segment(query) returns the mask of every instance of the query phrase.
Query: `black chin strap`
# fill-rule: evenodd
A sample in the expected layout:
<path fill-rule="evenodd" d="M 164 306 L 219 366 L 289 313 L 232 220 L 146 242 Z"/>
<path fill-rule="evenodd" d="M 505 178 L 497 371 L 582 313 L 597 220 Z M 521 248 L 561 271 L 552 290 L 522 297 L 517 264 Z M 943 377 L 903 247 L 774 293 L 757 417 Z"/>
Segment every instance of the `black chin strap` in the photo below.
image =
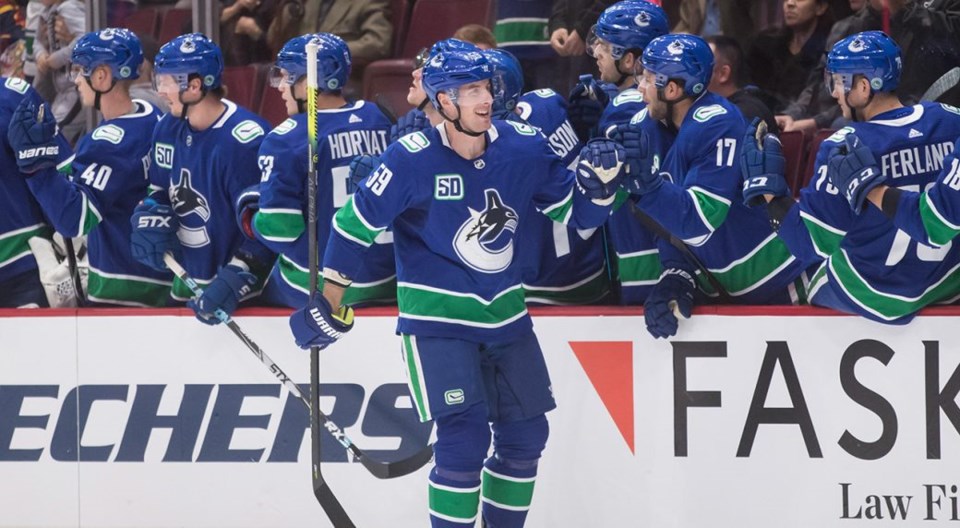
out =
<path fill-rule="evenodd" d="M 438 111 L 443 118 L 447 120 L 452 122 L 456 130 L 469 136 L 473 137 L 477 137 L 484 136 L 487 132 L 476 132 L 467 130 L 463 128 L 460 122 L 460 118 L 461 110 L 458 103 L 454 103 L 454 105 L 457 110 L 457 118 L 453 119 L 449 118 L 444 112 L 442 108 L 438 107 Z"/>
<path fill-rule="evenodd" d="M 181 90 L 178 94 L 178 99 L 182 106 L 182 110 L 180 118 L 185 121 L 187 120 L 187 116 L 189 105 L 197 103 L 189 103 L 184 101 L 182 97 L 184 90 Z M 201 88 L 201 100 L 206 96 L 207 92 L 206 88 Z"/>
<path fill-rule="evenodd" d="M 666 100 L 664 93 L 664 87 L 657 87 L 657 94 L 658 100 L 665 103 L 667 107 L 667 118 L 666 120 L 668 128 L 674 135 L 678 130 L 674 120 L 675 105 L 689 96 L 682 96 L 681 98 L 674 100 Z"/>
<path fill-rule="evenodd" d="M 417 110 L 423 111 L 424 109 L 430 102 L 429 98 L 424 98 L 422 102 L 417 106 Z"/>
<path fill-rule="evenodd" d="M 115 87 L 116 83 L 116 79 L 111 79 L 111 83 L 110 88 L 104 91 L 100 91 L 94 88 L 89 77 L 84 77 L 84 78 L 89 88 L 95 92 L 94 107 L 97 111 L 101 111 L 101 95 L 108 93 Z"/>

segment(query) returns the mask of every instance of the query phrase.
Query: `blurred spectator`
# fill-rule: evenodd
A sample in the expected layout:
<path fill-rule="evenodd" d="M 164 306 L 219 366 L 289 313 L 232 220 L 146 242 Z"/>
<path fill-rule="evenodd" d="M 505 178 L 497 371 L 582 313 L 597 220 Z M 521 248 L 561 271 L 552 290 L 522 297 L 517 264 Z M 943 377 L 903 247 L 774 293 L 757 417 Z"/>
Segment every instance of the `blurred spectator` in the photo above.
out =
<path fill-rule="evenodd" d="M 131 98 L 146 100 L 150 103 L 162 113 L 169 113 L 169 107 L 164 99 L 158 95 L 153 86 L 153 65 L 154 59 L 161 46 L 152 35 L 145 35 L 138 34 L 141 44 L 143 56 L 143 61 L 140 68 L 139 78 L 134 81 L 129 88 L 129 93 Z"/>
<path fill-rule="evenodd" d="M 267 31 L 279 4 L 278 0 L 226 0 L 220 17 L 221 31 L 221 45 L 224 55 L 225 65 L 243 65 L 259 62 L 269 62 L 275 56 L 270 54 L 267 44 Z"/>
<path fill-rule="evenodd" d="M 552 87 L 561 82 L 555 82 L 556 77 L 562 70 L 561 64 L 564 60 L 551 46 L 549 28 L 548 24 L 553 2 L 549 0 L 500 0 L 497 4 L 497 20 L 493 30 L 500 48 L 509 51 L 519 60 L 524 76 L 525 91 L 542 88 Z"/>
<path fill-rule="evenodd" d="M 742 48 L 746 47 L 748 38 L 755 33 L 754 9 L 758 8 L 759 3 L 751 0 L 680 0 L 679 11 L 679 21 L 673 28 L 672 33 L 686 33 L 704 36 L 720 34 L 737 39 Z"/>
<path fill-rule="evenodd" d="M 763 31 L 755 38 L 746 56 L 750 70 L 755 73 L 753 80 L 758 87 L 775 97 L 777 101 L 773 111 L 780 113 L 801 93 L 811 70 L 816 68 L 826 49 L 826 40 L 832 23 L 827 0 L 783 0 L 784 26 Z"/>
<path fill-rule="evenodd" d="M 713 72 L 708 89 L 713 92 L 727 99 L 739 108 L 748 122 L 757 117 L 766 122 L 770 132 L 775 134 L 779 131 L 773 112 L 763 100 L 759 90 L 756 86 L 748 85 L 748 75 L 743 51 L 736 39 L 724 36 L 711 36 L 706 39 L 714 55 L 714 65 Z"/>
<path fill-rule="evenodd" d="M 493 32 L 488 28 L 479 24 L 468 24 L 456 30 L 452 37 L 463 41 L 472 43 L 481 49 L 485 50 L 497 48 L 498 44 Z"/>
<path fill-rule="evenodd" d="M 33 83 L 44 98 L 51 102 L 51 110 L 58 122 L 65 137 L 73 144 L 83 134 L 85 126 L 84 119 L 78 118 L 81 108 L 77 88 L 69 77 L 70 56 L 76 40 L 85 33 L 85 4 L 80 0 L 42 0 L 43 10 L 39 13 L 36 27 L 37 33 L 33 48 L 36 65 L 36 77 Z M 41 89 L 53 90 L 44 93 Z"/>
<path fill-rule="evenodd" d="M 360 83 L 365 65 L 376 60 L 390 57 L 393 33 L 389 0 L 286 0 L 278 6 L 273 21 L 268 29 L 267 42 L 273 57 L 290 38 L 297 35 L 321 32 L 334 34 L 346 41 L 353 60 L 351 78 L 352 83 Z"/>
<path fill-rule="evenodd" d="M 616 1 L 613 0 L 555 0 L 548 24 L 551 46 L 557 54 L 568 59 L 557 62 L 553 82 L 546 86 L 535 86 L 531 88 L 550 88 L 559 93 L 568 93 L 581 74 L 589 73 L 593 75 L 597 74 L 596 62 L 586 55 L 585 40 L 591 28 L 596 22 L 601 12 Z"/>
<path fill-rule="evenodd" d="M 107 27 L 122 27 L 124 22 L 128 16 L 137 10 L 137 0 L 107 0 L 106 4 L 107 14 Z"/>
<path fill-rule="evenodd" d="M 957 37 L 960 32 L 960 0 L 926 0 L 922 2 L 899 0 L 850 0 L 850 6 L 858 12 L 835 23 L 827 40 L 828 48 L 844 37 L 863 31 L 881 29 L 885 2 L 890 13 L 891 37 L 900 45 L 903 61 L 903 70 L 900 84 L 896 92 L 904 104 L 914 104 L 920 100 L 931 84 L 952 68 L 960 64 L 960 44 Z M 782 130 L 801 130 L 809 133 L 819 128 L 836 128 L 840 110 L 823 85 L 825 58 L 809 76 L 805 89 L 777 120 Z M 935 100 L 955 105 L 960 104 L 960 88 L 955 86 Z"/>
<path fill-rule="evenodd" d="M 22 71 L 25 33 L 24 28 L 24 18 L 18 4 L 13 0 L 0 0 L 0 75 L 7 77 L 22 77 Z"/>

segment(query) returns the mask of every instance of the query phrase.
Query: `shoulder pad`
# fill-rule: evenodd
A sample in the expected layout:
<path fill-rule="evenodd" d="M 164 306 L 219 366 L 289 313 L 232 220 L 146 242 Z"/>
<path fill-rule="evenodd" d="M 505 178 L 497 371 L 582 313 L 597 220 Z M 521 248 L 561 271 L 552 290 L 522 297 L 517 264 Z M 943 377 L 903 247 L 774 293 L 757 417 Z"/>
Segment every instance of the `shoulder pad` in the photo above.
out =
<path fill-rule="evenodd" d="M 952 113 L 960 115 L 960 108 L 955 107 L 951 105 L 943 103 L 940 103 L 940 106 L 945 110 Z"/>
<path fill-rule="evenodd" d="M 9 89 L 13 91 L 21 94 L 25 94 L 30 86 L 27 82 L 22 79 L 15 77 L 11 77 L 6 79 L 4 86 Z"/>
<path fill-rule="evenodd" d="M 250 120 L 244 120 L 235 126 L 231 132 L 234 138 L 241 143 L 248 143 L 260 136 L 264 135 L 264 130 L 257 122 Z"/>
<path fill-rule="evenodd" d="M 297 126 L 297 122 L 290 118 L 288 118 L 276 127 L 273 129 L 272 133 L 278 135 L 284 135 L 295 129 Z"/>
<path fill-rule="evenodd" d="M 693 113 L 693 119 L 698 122 L 704 123 L 713 118 L 720 115 L 726 114 L 727 110 L 722 106 L 717 104 L 700 107 Z"/>
<path fill-rule="evenodd" d="M 634 115 L 630 120 L 630 124 L 638 124 L 644 121 L 648 114 L 648 109 L 646 107 Z"/>
<path fill-rule="evenodd" d="M 856 131 L 854 128 L 849 126 L 845 126 L 834 133 L 830 136 L 825 139 L 824 142 L 829 142 L 838 143 L 842 142 L 845 136 Z"/>
<path fill-rule="evenodd" d="M 637 89 L 628 89 L 618 94 L 612 101 L 613 106 L 619 106 L 628 103 L 639 103 L 643 101 L 643 96 Z"/>
<path fill-rule="evenodd" d="M 412 153 L 420 152 L 430 145 L 430 141 L 423 132 L 417 131 L 406 135 L 398 139 L 397 142 L 407 150 Z"/>
<path fill-rule="evenodd" d="M 103 125 L 95 129 L 91 135 L 91 139 L 96 141 L 97 140 L 106 141 L 115 145 L 117 145 L 121 143 L 125 134 L 125 130 L 117 125 L 111 124 Z"/>

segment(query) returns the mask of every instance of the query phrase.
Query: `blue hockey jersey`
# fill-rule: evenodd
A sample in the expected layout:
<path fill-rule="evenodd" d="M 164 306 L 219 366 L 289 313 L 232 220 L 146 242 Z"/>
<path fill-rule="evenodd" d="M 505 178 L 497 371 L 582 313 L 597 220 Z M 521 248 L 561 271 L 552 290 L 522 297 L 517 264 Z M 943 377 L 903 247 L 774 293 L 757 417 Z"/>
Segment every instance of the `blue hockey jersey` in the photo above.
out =
<path fill-rule="evenodd" d="M 0 245 L 0 283 L 38 267 L 27 242 L 32 236 L 51 237 L 52 231 L 39 205 L 30 192 L 25 178 L 20 174 L 15 155 L 7 139 L 7 133 L 12 115 L 22 100 L 29 99 L 39 104 L 43 101 L 35 90 L 26 82 L 21 79 L 0 77 L 0 137 L 0 175 Z M 58 167 L 64 167 L 72 152 L 68 143 L 58 134 L 61 161 Z"/>
<path fill-rule="evenodd" d="M 152 195 L 158 202 L 170 204 L 178 217 L 179 225 L 178 236 L 182 249 L 182 267 L 202 286 L 214 279 L 220 267 L 229 263 L 242 246 L 261 243 L 247 240 L 237 225 L 235 205 L 236 199 L 244 189 L 260 181 L 260 173 L 257 163 L 258 151 L 268 125 L 262 118 L 224 98 L 224 112 L 215 123 L 203 131 L 196 131 L 184 120 L 168 114 L 156 125 L 153 141 L 155 158 L 150 170 Z M 170 296 L 181 303 L 194 296 L 185 284 L 176 279 Z"/>
<path fill-rule="evenodd" d="M 686 244 L 729 294 L 733 301 L 746 304 L 797 303 L 805 300 L 802 284 L 793 284 L 803 271 L 803 263 L 794 257 L 770 227 L 766 212 L 759 208 L 749 208 L 743 204 L 738 146 L 745 132 L 746 124 L 738 108 L 720 96 L 707 92 L 689 109 L 669 150 L 662 154 L 661 175 L 667 180 L 657 191 L 643 195 L 638 202 L 639 207 Z M 660 240 L 659 245 L 663 264 L 685 262 L 684 256 L 666 240 Z M 699 281 L 700 289 L 710 296 L 718 295 L 702 275 Z"/>
<path fill-rule="evenodd" d="M 259 238 L 279 256 L 270 278 L 271 284 L 279 286 L 288 307 L 299 307 L 306 304 L 309 281 L 308 265 L 309 255 L 306 233 L 306 181 L 308 164 L 307 115 L 302 113 L 289 118 L 268 134 L 260 148 L 258 163 L 262 171 L 260 209 L 254 219 L 254 226 Z M 349 164 L 354 157 L 361 154 L 381 155 L 386 149 L 390 122 L 375 105 L 359 101 L 342 108 L 318 111 L 318 153 L 317 230 L 320 249 L 324 248 L 329 237 L 331 219 L 336 211 L 345 204 L 349 195 Z M 395 267 L 391 232 L 384 232 L 375 242 L 345 295 L 343 303 L 354 305 L 375 302 L 390 302 L 396 298 Z M 321 276 L 318 283 L 322 291 L 323 280 Z"/>
<path fill-rule="evenodd" d="M 608 293 L 610 284 L 604 250 L 602 229 L 578 229 L 553 221 L 543 214 L 526 214 L 528 223 L 519 240 L 519 252 L 526 270 L 523 281 L 527 303 L 568 305 L 575 304 L 587 304 L 598 301 Z M 520 97 L 517 107 L 521 118 L 544 134 L 550 146 L 568 168 L 574 170 L 582 145 L 567 117 L 565 100 L 549 88 L 529 92 Z"/>
<path fill-rule="evenodd" d="M 167 302 L 173 275 L 144 266 L 132 256 L 130 246 L 130 215 L 147 191 L 153 131 L 160 117 L 159 112 L 146 101 L 134 100 L 135 109 L 130 113 L 104 122 L 78 142 L 76 153 L 68 168 L 69 179 L 54 170 L 45 171 L 28 180 L 31 191 L 40 203 L 56 230 L 66 237 L 88 235 L 89 271 L 87 297 L 93 302 L 133 306 L 162 306 Z"/>
<path fill-rule="evenodd" d="M 839 299 L 842 307 L 874 320 L 896 324 L 907 323 L 922 306 L 948 299 L 960 292 L 960 250 L 951 243 L 936 247 L 917 242 L 901 231 L 876 207 L 867 207 L 861 215 L 854 214 L 847 201 L 829 181 L 827 171 L 830 151 L 841 143 L 847 133 L 853 132 L 870 148 L 887 178 L 886 185 L 912 191 L 922 191 L 935 182 L 944 160 L 960 133 L 960 114 L 935 102 L 887 111 L 866 122 L 854 123 L 825 140 L 817 154 L 816 171 L 809 185 L 801 191 L 799 207 L 793 207 L 781 223 L 780 233 L 794 254 L 807 261 L 825 261 L 811 279 L 810 292 L 812 302 L 837 307 L 835 302 L 821 303 L 817 298 Z"/>
<path fill-rule="evenodd" d="M 574 176 L 550 148 L 540 132 L 526 124 L 496 120 L 486 134 L 488 143 L 485 152 L 473 160 L 464 159 L 449 147 L 444 124 L 424 132 L 409 134 L 387 148 L 381 164 L 334 217 L 333 230 L 324 257 L 324 266 L 351 277 L 362 263 L 364 251 L 387 226 L 393 226 L 397 261 L 399 319 L 398 332 L 405 334 L 456 338 L 481 342 L 505 342 L 530 329 L 532 324 L 526 309 L 521 279 L 521 265 L 515 257 L 517 237 L 527 227 L 526 216 L 531 213 L 530 203 L 555 220 L 580 228 L 598 227 L 606 218 L 610 207 L 597 205 L 575 188 Z"/>

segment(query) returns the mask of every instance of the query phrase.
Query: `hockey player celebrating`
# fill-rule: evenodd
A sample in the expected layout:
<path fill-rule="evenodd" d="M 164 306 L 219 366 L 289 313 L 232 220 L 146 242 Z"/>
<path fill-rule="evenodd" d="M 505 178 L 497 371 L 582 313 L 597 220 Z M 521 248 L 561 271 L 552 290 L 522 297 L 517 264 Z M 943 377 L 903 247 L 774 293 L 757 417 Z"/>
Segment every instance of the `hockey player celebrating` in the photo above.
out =
<path fill-rule="evenodd" d="M 555 220 L 583 228 L 596 227 L 604 221 L 622 176 L 622 148 L 606 139 L 592 142 L 583 149 L 576 174 L 569 172 L 536 130 L 521 123 L 491 120 L 491 66 L 481 53 L 451 50 L 434 55 L 424 67 L 423 84 L 434 106 L 446 120 L 437 128 L 405 136 L 387 149 L 379 166 L 334 217 L 334 229 L 324 254 L 324 291 L 291 316 L 291 328 L 300 347 L 328 346 L 353 327 L 353 309 L 341 304 L 342 293 L 362 261 L 364 251 L 387 225 L 394 229 L 397 258 L 399 318 L 398 328 L 410 377 L 411 395 L 421 419 L 436 421 L 435 466 L 431 472 L 429 490 L 431 527 L 474 527 L 483 497 L 482 517 L 488 525 L 504 528 L 522 527 L 532 498 L 538 461 L 549 433 L 545 413 L 555 407 L 546 366 L 524 303 L 519 264 L 515 258 L 517 236 L 525 227 L 531 203 Z M 488 459 L 492 421 L 494 455 Z"/>
<path fill-rule="evenodd" d="M 89 270 L 87 299 L 95 303 L 132 306 L 163 306 L 167 302 L 172 278 L 169 272 L 159 271 L 142 264 L 133 257 L 129 244 L 131 229 L 129 219 L 135 207 L 147 191 L 147 173 L 150 162 L 153 130 L 161 115 L 146 101 L 130 99 L 129 86 L 138 78 L 143 56 L 139 38 L 129 30 L 108 28 L 81 36 L 71 52 L 71 72 L 83 105 L 100 111 L 105 119 L 98 127 L 80 139 L 75 155 L 64 171 L 70 174 L 69 179 L 52 167 L 35 172 L 26 182 L 58 232 L 67 238 L 88 235 Z M 54 139 L 47 136 L 34 138 L 30 146 L 38 147 Z M 29 115 L 36 115 L 33 107 L 22 109 Z"/>
<path fill-rule="evenodd" d="M 601 231 L 597 229 L 578 229 L 556 222 L 542 214 L 527 214 L 528 227 L 522 232 L 519 251 L 526 267 L 523 282 L 527 304 L 577 305 L 598 302 L 609 293 L 609 281 Z M 494 68 L 495 80 L 502 83 L 503 89 L 494 91 L 500 95 L 493 103 L 493 115 L 495 119 L 513 119 L 533 126 L 545 136 L 550 146 L 568 168 L 574 169 L 582 146 L 567 117 L 565 100 L 550 89 L 537 90 L 522 94 L 523 76 L 519 61 L 506 50 L 494 49 L 482 52 Z"/>
<path fill-rule="evenodd" d="M 71 154 L 70 146 L 57 130 L 53 116 L 36 91 L 23 79 L 0 77 L 0 130 L 6 131 L 0 134 L 0 175 L 0 226 L 0 308 L 45 307 L 49 305 L 38 267 L 38 262 L 32 252 L 28 241 L 34 236 L 49 240 L 53 233 L 37 201 L 31 194 L 26 179 L 39 172 L 64 164 Z"/>
<path fill-rule="evenodd" d="M 178 36 L 161 47 L 155 59 L 155 83 L 158 93 L 170 106 L 171 111 L 156 126 L 153 142 L 154 157 L 150 174 L 151 194 L 136 210 L 131 219 L 133 227 L 131 241 L 134 257 L 156 269 L 165 269 L 163 254 L 170 251 L 179 257 L 184 268 L 204 289 L 203 295 L 188 303 L 201 321 L 211 324 L 219 323 L 214 314 L 217 309 L 232 314 L 240 300 L 254 292 L 273 264 L 273 255 L 260 243 L 246 238 L 237 227 L 235 205 L 242 191 L 260 180 L 257 153 L 267 125 L 262 118 L 224 98 L 221 83 L 223 62 L 220 48 L 201 33 Z M 171 295 L 174 301 L 183 302 L 192 297 L 189 288 L 178 279 L 174 281 Z"/>
<path fill-rule="evenodd" d="M 699 287 L 708 295 L 729 302 L 749 304 L 779 304 L 803 301 L 803 286 L 797 279 L 804 268 L 772 231 L 763 213 L 744 205 L 741 194 L 738 146 L 746 127 L 741 112 L 724 98 L 706 91 L 713 69 L 713 55 L 707 43 L 699 37 L 687 35 L 668 35 L 652 40 L 643 53 L 640 85 L 648 108 L 636 117 L 644 132 L 639 144 L 627 142 L 628 157 L 636 159 L 638 169 L 630 181 L 632 192 L 638 195 L 637 206 L 666 229 L 669 235 L 658 242 L 663 273 L 644 304 L 647 329 L 656 337 L 672 336 L 678 328 L 678 320 L 671 306 L 676 302 L 682 316 L 689 316 L 697 289 L 696 272 L 700 273 Z M 654 137 L 656 120 L 663 120 L 678 132 L 667 152 L 659 151 Z"/>
<path fill-rule="evenodd" d="M 315 39 L 319 44 L 318 59 L 319 92 L 317 101 L 319 149 L 318 156 L 318 230 L 321 247 L 328 238 L 332 216 L 347 200 L 349 187 L 349 163 L 359 154 L 380 155 L 386 148 L 390 122 L 376 106 L 363 101 L 348 104 L 341 91 L 350 73 L 350 53 L 345 42 L 335 35 L 322 33 L 296 37 L 287 42 L 278 54 L 276 64 L 271 74 L 271 84 L 279 89 L 291 117 L 267 135 L 260 148 L 259 163 L 262 174 L 258 192 L 245 192 L 238 207 L 242 229 L 250 236 L 255 235 L 279 255 L 262 297 L 269 304 L 293 307 L 303 306 L 308 300 L 308 244 L 305 226 L 307 161 L 306 88 L 307 43 Z M 345 295 L 344 302 L 352 305 L 394 301 L 396 294 L 395 270 L 392 240 L 387 233 L 378 237 Z"/>
<path fill-rule="evenodd" d="M 754 130 L 749 130 L 744 148 L 745 166 L 744 198 L 749 201 L 766 202 L 772 221 L 779 225 L 779 234 L 794 255 L 805 261 L 821 263 L 810 283 L 810 301 L 815 304 L 857 314 L 883 323 L 906 324 L 921 307 L 955 297 L 960 283 L 960 249 L 950 244 L 935 247 L 911 240 L 876 207 L 864 207 L 867 191 L 882 181 L 897 189 L 918 191 L 934 184 L 946 154 L 960 133 L 960 114 L 955 108 L 933 103 L 904 107 L 894 92 L 900 80 L 901 58 L 897 44 L 880 31 L 858 33 L 836 43 L 828 55 L 826 69 L 830 76 L 832 92 L 846 118 L 854 121 L 823 142 L 816 157 L 816 171 L 808 187 L 802 189 L 799 204 L 789 197 L 783 179 L 780 145 L 772 136 L 754 140 Z M 859 159 L 874 158 L 882 162 L 855 173 L 851 169 L 851 155 Z M 841 184 L 839 189 L 829 182 L 831 178 Z M 894 208 L 881 202 L 882 209 Z"/>

